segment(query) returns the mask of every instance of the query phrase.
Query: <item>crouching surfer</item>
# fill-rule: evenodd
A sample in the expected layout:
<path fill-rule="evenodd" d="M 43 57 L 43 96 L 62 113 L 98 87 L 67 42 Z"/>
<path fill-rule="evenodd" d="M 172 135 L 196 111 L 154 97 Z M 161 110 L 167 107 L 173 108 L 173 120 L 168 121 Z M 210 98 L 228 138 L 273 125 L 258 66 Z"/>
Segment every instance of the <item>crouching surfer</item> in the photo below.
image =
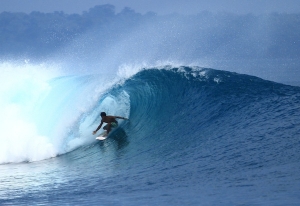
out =
<path fill-rule="evenodd" d="M 127 118 L 118 116 L 107 116 L 105 112 L 101 112 L 101 114 L 100 115 L 102 119 L 100 124 L 94 132 L 93 130 L 93 135 L 95 135 L 99 129 L 100 129 L 103 124 L 104 123 L 108 123 L 102 128 L 107 131 L 107 136 L 111 130 L 111 128 L 116 128 L 118 125 L 118 123 L 116 119 L 121 119 L 128 120 Z"/>

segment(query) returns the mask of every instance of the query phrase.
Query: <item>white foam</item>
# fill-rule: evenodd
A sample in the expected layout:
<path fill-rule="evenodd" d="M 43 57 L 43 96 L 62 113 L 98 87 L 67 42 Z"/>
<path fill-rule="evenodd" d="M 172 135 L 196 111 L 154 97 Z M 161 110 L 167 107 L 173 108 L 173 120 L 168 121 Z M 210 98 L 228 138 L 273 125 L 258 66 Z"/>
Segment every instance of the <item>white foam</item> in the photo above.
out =
<path fill-rule="evenodd" d="M 30 65 L 26 63 L 21 65 L 9 63 L 2 63 L 0 66 L 1 74 L 0 79 L 1 83 L 0 88 L 0 163 L 30 161 L 34 161 L 41 160 L 46 158 L 53 157 L 57 154 L 55 147 L 47 137 L 39 134 L 38 129 L 31 118 L 31 114 L 34 108 L 36 103 L 41 95 L 49 90 L 47 80 L 57 74 L 54 68 L 51 70 L 44 65 Z"/>

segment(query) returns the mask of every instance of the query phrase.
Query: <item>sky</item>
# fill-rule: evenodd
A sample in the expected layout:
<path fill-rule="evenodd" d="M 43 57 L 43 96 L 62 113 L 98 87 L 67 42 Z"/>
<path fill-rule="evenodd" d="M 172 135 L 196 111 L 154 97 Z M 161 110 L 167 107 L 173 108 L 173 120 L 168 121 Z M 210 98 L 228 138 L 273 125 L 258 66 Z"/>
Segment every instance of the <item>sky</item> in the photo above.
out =
<path fill-rule="evenodd" d="M 81 14 L 83 11 L 87 11 L 96 5 L 110 4 L 116 6 L 116 12 L 120 12 L 125 7 L 133 8 L 136 12 L 144 14 L 151 11 L 161 15 L 174 13 L 185 14 L 195 14 L 202 11 L 221 12 L 228 12 L 242 14 L 252 13 L 257 14 L 274 12 L 283 13 L 300 13 L 300 0 L 0 0 L 0 12 L 6 11 L 9 12 L 22 12 L 29 13 L 33 11 L 47 12 L 62 11 L 69 14 L 73 13 L 77 13 Z"/>

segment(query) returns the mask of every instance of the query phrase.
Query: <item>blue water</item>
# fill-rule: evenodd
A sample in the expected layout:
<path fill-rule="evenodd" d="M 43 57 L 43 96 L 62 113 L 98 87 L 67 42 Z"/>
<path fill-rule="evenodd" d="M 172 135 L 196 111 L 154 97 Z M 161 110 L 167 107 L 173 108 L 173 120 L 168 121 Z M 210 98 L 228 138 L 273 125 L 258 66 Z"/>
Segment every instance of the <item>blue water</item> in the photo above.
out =
<path fill-rule="evenodd" d="M 126 77 L 110 80 L 104 75 L 80 75 L 47 77 L 42 82 L 23 77 L 19 88 L 7 86 L 11 93 L 1 93 L 2 115 L 7 110 L 9 116 L 2 117 L 1 121 L 14 125 L 16 130 L 30 128 L 19 133 L 7 129 L 3 126 L 1 135 L 0 172 L 0 205 L 238 205 L 300 205 L 300 87 L 289 86 L 261 79 L 256 77 L 218 70 L 195 67 L 179 67 L 165 66 L 158 68 L 146 68 Z M 101 110 L 109 114 L 129 117 L 129 121 L 120 121 L 120 127 L 116 130 L 103 142 L 97 141 L 91 133 L 99 124 Z"/>

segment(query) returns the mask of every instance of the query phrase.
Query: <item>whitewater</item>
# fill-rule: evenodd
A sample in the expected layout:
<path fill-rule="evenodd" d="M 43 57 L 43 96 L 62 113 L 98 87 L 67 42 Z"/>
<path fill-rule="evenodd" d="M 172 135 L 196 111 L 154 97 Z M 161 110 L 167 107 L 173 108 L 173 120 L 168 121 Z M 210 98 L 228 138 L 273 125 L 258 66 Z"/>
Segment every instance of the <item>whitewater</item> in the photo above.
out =
<path fill-rule="evenodd" d="M 300 201 L 300 169 L 299 165 L 300 153 L 300 88 L 269 81 L 253 76 L 195 66 L 175 65 L 137 66 L 127 65 L 110 72 L 105 71 L 88 74 L 78 73 L 70 74 L 58 66 L 45 64 L 25 64 L 1 63 L 0 108 L 0 184 L 0 205 L 7 205 L 183 205 L 298 205 Z M 128 117 L 130 121 L 120 121 L 119 127 L 104 141 L 96 141 L 92 132 L 99 124 L 101 120 L 99 115 L 103 110 L 108 114 Z"/>

